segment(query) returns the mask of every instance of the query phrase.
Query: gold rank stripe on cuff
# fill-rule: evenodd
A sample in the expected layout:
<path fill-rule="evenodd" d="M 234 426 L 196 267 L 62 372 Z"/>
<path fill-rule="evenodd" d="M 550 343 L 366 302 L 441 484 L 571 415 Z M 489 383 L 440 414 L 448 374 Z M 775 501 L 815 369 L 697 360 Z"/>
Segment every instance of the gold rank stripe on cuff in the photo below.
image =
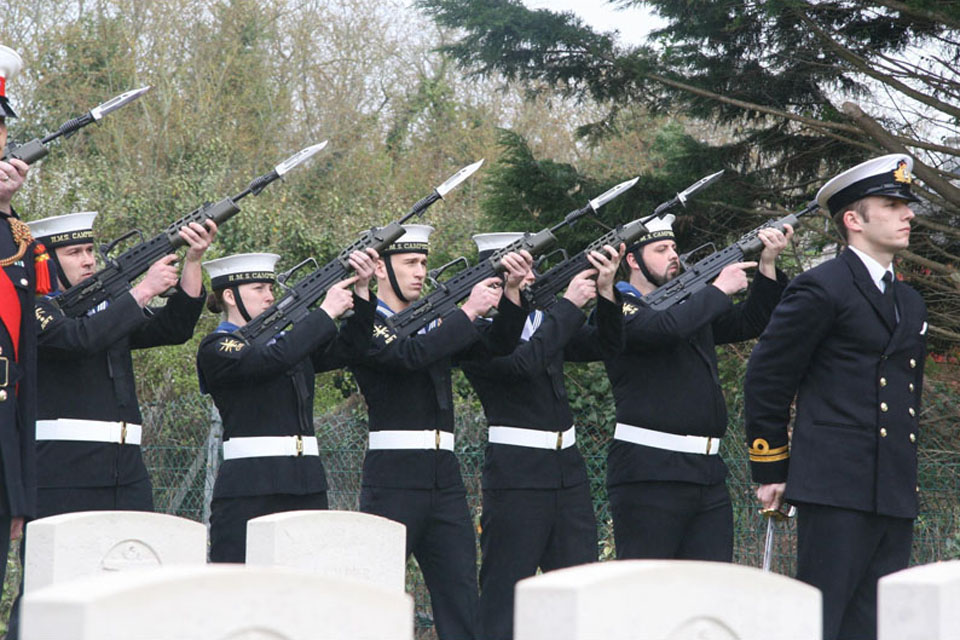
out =
<path fill-rule="evenodd" d="M 784 460 L 789 458 L 789 445 L 774 448 L 770 448 L 769 444 L 765 439 L 757 438 L 749 448 L 749 460 L 753 462 L 775 462 Z"/>

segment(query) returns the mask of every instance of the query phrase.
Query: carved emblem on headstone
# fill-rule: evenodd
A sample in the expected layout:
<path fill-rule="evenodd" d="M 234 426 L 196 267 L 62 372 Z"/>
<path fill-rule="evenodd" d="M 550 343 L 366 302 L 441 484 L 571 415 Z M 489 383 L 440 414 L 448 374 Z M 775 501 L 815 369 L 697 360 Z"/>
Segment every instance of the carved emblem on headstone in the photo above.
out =
<path fill-rule="evenodd" d="M 162 565 L 160 557 L 150 546 L 139 540 L 127 539 L 116 544 L 105 554 L 101 562 L 101 568 L 105 571 L 124 571 L 158 567 Z"/>

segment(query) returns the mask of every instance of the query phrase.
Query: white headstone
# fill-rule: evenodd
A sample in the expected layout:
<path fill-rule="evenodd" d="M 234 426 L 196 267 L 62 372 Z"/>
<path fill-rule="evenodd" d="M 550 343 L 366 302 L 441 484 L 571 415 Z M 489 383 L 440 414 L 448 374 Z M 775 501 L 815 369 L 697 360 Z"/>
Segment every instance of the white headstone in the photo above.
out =
<path fill-rule="evenodd" d="M 21 640 L 67 639 L 76 640 L 413 640 L 413 600 L 409 595 L 350 580 L 340 580 L 282 568 L 222 564 L 197 567 L 166 567 L 150 572 L 101 575 L 55 585 L 27 593 L 22 602 Z"/>
<path fill-rule="evenodd" d="M 39 519 L 28 523 L 24 565 L 24 590 L 28 591 L 63 581 L 94 574 L 149 569 L 171 564 L 206 564 L 207 536 L 206 528 L 201 523 L 170 515 L 136 511 L 88 511 L 65 514 Z"/>
<path fill-rule="evenodd" d="M 821 594 L 816 588 L 775 573 L 766 573 L 754 568 L 724 563 L 681 561 L 635 561 L 595 563 L 551 572 L 518 582 L 515 603 L 515 640 L 818 640 L 822 637 Z"/>
<path fill-rule="evenodd" d="M 367 582 L 400 592 L 404 592 L 406 562 L 405 539 L 405 525 L 386 518 L 360 512 L 315 510 L 283 512 L 251 519 L 247 526 L 246 564 L 257 566 L 281 566 L 311 571 L 325 576 L 350 578 Z"/>
<path fill-rule="evenodd" d="M 888 575 L 880 579 L 878 585 L 878 636 L 880 640 L 960 640 L 960 561 L 951 561 L 917 566 Z"/>

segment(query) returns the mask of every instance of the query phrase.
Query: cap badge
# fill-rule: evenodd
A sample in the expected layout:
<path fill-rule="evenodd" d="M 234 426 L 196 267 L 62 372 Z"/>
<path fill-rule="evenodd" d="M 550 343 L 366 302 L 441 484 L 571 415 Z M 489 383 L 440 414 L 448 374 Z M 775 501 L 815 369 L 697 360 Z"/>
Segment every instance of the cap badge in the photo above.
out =
<path fill-rule="evenodd" d="M 898 162 L 897 168 L 893 173 L 894 180 L 899 183 L 912 184 L 912 178 L 909 172 L 907 162 L 902 160 Z"/>

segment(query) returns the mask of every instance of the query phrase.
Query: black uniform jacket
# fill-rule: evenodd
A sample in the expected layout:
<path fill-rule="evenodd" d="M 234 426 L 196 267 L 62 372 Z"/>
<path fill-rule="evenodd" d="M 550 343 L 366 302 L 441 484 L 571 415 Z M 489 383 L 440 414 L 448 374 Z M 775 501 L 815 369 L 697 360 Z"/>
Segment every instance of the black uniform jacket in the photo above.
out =
<path fill-rule="evenodd" d="M 754 481 L 764 483 L 787 482 L 786 497 L 789 501 L 816 503 L 912 519 L 917 513 L 917 446 L 926 332 L 926 308 L 920 295 L 905 283 L 893 282 L 900 322 L 891 327 L 880 313 L 882 295 L 858 255 L 846 250 L 841 255 L 802 274 L 792 282 L 750 358 L 745 385 L 746 429 Z M 787 454 L 790 405 L 797 394 L 795 427 Z"/>
<path fill-rule="evenodd" d="M 662 311 L 654 311 L 644 305 L 637 290 L 625 282 L 618 285 L 624 294 L 625 346 L 621 355 L 604 361 L 614 392 L 617 422 L 673 434 L 721 438 L 727 429 L 727 412 L 719 378 L 715 345 L 755 338 L 762 332 L 786 284 L 786 277 L 779 273 L 776 281 L 757 273 L 746 301 L 735 305 L 728 296 L 714 286 L 707 286 L 681 303 Z M 608 456 L 607 485 L 644 481 L 678 481 L 708 484 L 722 482 L 728 470 L 719 456 L 676 452 L 613 439 Z"/>
<path fill-rule="evenodd" d="M 55 296 L 38 299 L 37 306 L 40 405 L 37 419 L 69 418 L 142 424 L 130 351 L 155 346 L 181 344 L 190 339 L 203 306 L 204 292 L 196 298 L 189 297 L 179 286 L 163 307 L 142 309 L 129 293 L 120 296 L 100 311 L 80 318 L 67 318 L 57 306 Z M 37 443 L 38 463 L 38 484 L 40 488 L 73 488 L 127 485 L 148 478 L 139 446 L 97 442 L 67 441 L 41 441 Z"/>
<path fill-rule="evenodd" d="M 487 355 L 503 355 L 511 352 L 519 339 L 528 311 L 502 296 L 495 320 L 471 322 L 463 312 L 453 313 L 436 328 L 400 339 L 377 317 L 373 330 L 372 347 L 365 356 L 353 360 L 349 365 L 367 402 L 370 430 L 438 430 L 454 432 L 454 422 L 451 371 L 454 361 Z M 418 489 L 463 487 L 457 456 L 449 450 L 369 450 L 364 459 L 362 481 L 363 486 L 387 488 L 413 488 Z"/>
<path fill-rule="evenodd" d="M 354 313 L 339 332 L 336 323 L 321 309 L 317 308 L 291 329 L 266 345 L 247 345 L 229 332 L 235 328 L 227 322 L 202 340 L 197 357 L 201 389 L 211 394 L 222 418 L 224 429 L 224 441 L 237 437 L 280 436 L 299 436 L 316 439 L 313 420 L 314 382 L 315 372 L 334 368 L 337 362 L 347 355 L 366 351 L 370 342 L 375 304 L 354 295 Z M 214 498 L 285 494 L 302 495 L 325 491 L 327 487 L 324 469 L 319 456 L 269 456 L 227 460 L 222 463 L 214 489 Z"/>
<path fill-rule="evenodd" d="M 34 440 L 37 396 L 36 379 L 36 339 L 34 305 L 35 292 L 34 245 L 30 244 L 21 260 L 2 268 L 14 287 L 20 308 L 18 360 L 14 359 L 14 345 L 5 325 L 0 321 L 0 389 L 7 395 L 0 405 L 0 457 L 3 487 L 0 491 L 0 517 L 33 517 L 36 512 L 36 458 Z M 14 255 L 17 251 L 5 214 L 0 214 L 0 259 Z"/>
<path fill-rule="evenodd" d="M 491 359 L 461 362 L 461 367 L 479 396 L 489 424 L 554 432 L 568 430 L 574 423 L 564 384 L 563 361 L 593 361 L 612 356 L 623 347 L 623 317 L 620 304 L 611 302 L 600 296 L 597 305 L 596 324 L 585 325 L 585 314 L 568 300 L 561 299 L 545 313 L 535 312 L 540 322 L 534 333 L 520 343 L 510 355 Z M 485 452 L 482 483 L 483 489 L 552 489 L 576 486 L 587 481 L 586 468 L 578 446 L 554 450 L 488 443 Z"/>

